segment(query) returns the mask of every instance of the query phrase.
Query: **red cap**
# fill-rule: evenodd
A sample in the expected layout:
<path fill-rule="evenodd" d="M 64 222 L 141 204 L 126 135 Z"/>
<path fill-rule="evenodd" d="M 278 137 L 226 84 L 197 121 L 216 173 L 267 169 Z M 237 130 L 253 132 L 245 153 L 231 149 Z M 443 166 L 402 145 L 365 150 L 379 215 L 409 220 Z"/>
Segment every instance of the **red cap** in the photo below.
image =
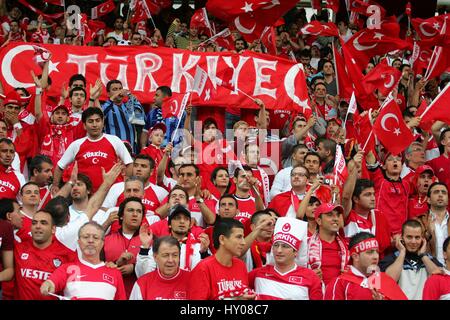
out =
<path fill-rule="evenodd" d="M 426 171 L 427 171 L 431 172 L 434 177 L 434 174 L 435 176 L 434 171 L 429 165 L 421 165 L 423 166 L 419 166 L 415 172 L 416 175 L 419 175 Z"/>
<path fill-rule="evenodd" d="M 336 210 L 341 214 L 345 213 L 344 212 L 344 210 L 342 206 L 338 204 L 327 203 L 323 203 L 318 207 L 316 208 L 314 213 L 315 217 L 315 219 L 318 219 L 319 218 L 321 214 L 326 213 L 333 212 L 331 211 Z"/>
<path fill-rule="evenodd" d="M 334 121 L 340 126 L 342 126 L 342 120 L 337 117 L 338 116 L 334 116 L 330 118 L 329 117 L 328 122 L 333 121 Z"/>
<path fill-rule="evenodd" d="M 21 106 L 22 104 L 23 98 L 14 90 L 12 91 L 11 91 L 6 95 L 4 99 L 3 104 L 5 106 L 10 104 L 17 105 Z"/>
<path fill-rule="evenodd" d="M 151 129 L 150 127 L 149 134 L 150 135 L 154 130 L 161 129 L 165 135 L 166 129 L 166 125 L 163 123 L 159 123 L 155 124 Z"/>
<path fill-rule="evenodd" d="M 70 113 L 70 112 L 69 108 L 65 105 L 56 105 L 51 111 L 52 115 L 54 111 L 55 112 L 56 110 L 61 108 L 66 110 L 69 115 Z"/>

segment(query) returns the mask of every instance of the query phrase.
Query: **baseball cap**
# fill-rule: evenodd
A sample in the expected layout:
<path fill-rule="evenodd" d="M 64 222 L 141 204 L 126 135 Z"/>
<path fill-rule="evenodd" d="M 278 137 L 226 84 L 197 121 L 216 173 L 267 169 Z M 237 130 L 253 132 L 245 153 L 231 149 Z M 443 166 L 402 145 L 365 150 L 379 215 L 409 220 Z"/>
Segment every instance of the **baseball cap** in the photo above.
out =
<path fill-rule="evenodd" d="M 165 135 L 166 129 L 166 125 L 163 123 L 157 123 L 152 127 L 151 127 L 149 131 L 149 136 L 154 130 L 161 129 Z"/>
<path fill-rule="evenodd" d="M 319 218 L 321 214 L 332 212 L 333 210 L 337 210 L 340 214 L 344 214 L 344 210 L 342 206 L 338 204 L 327 203 L 323 203 L 318 207 L 316 208 L 314 213 L 315 217 L 315 219 L 318 219 Z"/>
<path fill-rule="evenodd" d="M 10 91 L 4 98 L 3 105 L 5 106 L 10 104 L 15 105 L 21 105 L 22 99 L 20 95 L 14 90 L 12 91 Z"/>
<path fill-rule="evenodd" d="M 66 110 L 69 115 L 70 113 L 70 112 L 69 108 L 65 105 L 57 105 L 52 109 L 51 113 L 55 112 L 56 110 L 61 108 Z"/>
<path fill-rule="evenodd" d="M 419 166 L 416 170 L 415 172 L 417 176 L 418 175 L 419 175 L 427 171 L 430 172 L 431 172 L 432 175 L 436 175 L 434 174 L 434 170 L 428 165 L 421 165 L 423 166 Z"/>
<path fill-rule="evenodd" d="M 333 121 L 340 126 L 342 125 L 342 120 L 340 119 L 336 116 L 333 116 L 329 118 L 328 121 L 328 122 Z"/>
<path fill-rule="evenodd" d="M 171 221 L 176 215 L 180 214 L 184 214 L 186 217 L 191 218 L 191 214 L 189 210 L 184 206 L 180 204 L 177 204 L 170 209 L 168 217 L 168 222 L 170 226 Z"/>

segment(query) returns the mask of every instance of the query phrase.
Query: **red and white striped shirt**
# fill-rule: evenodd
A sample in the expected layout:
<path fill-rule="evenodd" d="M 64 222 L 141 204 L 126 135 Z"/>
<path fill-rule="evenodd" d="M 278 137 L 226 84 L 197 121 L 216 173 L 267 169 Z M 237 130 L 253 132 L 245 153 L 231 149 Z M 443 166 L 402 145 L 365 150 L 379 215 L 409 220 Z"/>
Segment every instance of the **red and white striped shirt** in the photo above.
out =
<path fill-rule="evenodd" d="M 52 273 L 49 279 L 55 284 L 55 292 L 64 292 L 64 296 L 71 299 L 88 300 L 126 300 L 126 296 L 123 282 L 121 272 L 117 269 L 106 267 L 104 262 L 94 265 L 86 261 L 81 259 L 74 263 L 65 264 Z"/>
<path fill-rule="evenodd" d="M 190 272 L 180 269 L 178 271 L 172 278 L 167 278 L 161 275 L 158 269 L 146 274 L 138 279 L 134 286 L 130 296 L 130 300 L 185 300 L 189 299 L 189 286 Z"/>
<path fill-rule="evenodd" d="M 249 273 L 249 286 L 255 289 L 258 299 L 265 300 L 322 300 L 323 297 L 321 281 L 314 271 L 295 265 L 295 267 L 286 273 L 280 273 L 273 265 L 267 265 L 263 267 L 255 269 Z"/>

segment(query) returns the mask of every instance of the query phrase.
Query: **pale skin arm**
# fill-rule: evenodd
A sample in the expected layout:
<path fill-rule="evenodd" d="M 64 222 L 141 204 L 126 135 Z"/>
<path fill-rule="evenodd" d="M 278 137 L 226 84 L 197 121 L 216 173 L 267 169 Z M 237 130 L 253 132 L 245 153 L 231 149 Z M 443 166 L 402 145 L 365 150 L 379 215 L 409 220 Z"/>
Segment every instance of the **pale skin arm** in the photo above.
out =
<path fill-rule="evenodd" d="M 40 291 L 43 296 L 48 296 L 50 292 L 51 293 L 55 293 L 55 285 L 51 280 L 47 280 L 43 282 L 40 288 Z"/>
<path fill-rule="evenodd" d="M 206 224 L 210 225 L 214 224 L 214 223 L 216 219 L 216 214 L 212 212 L 204 202 L 198 204 L 200 210 L 202 214 L 204 220 Z M 196 185 L 195 197 L 197 200 L 201 199 L 201 177 L 197 177 L 196 180 L 195 187 Z"/>
<path fill-rule="evenodd" d="M 157 184 L 159 185 L 163 185 L 163 181 L 165 173 L 168 163 L 170 154 L 172 153 L 173 147 L 172 143 L 168 143 L 165 149 L 164 150 L 163 156 L 157 168 Z"/>
<path fill-rule="evenodd" d="M 38 78 L 33 71 L 32 69 L 31 71 L 31 75 L 35 83 L 36 87 L 36 88 L 40 88 L 44 89 L 44 88 L 48 87 L 48 69 L 49 63 L 48 61 L 44 63 L 43 69 L 43 73 L 41 79 L 38 79 Z M 37 121 L 39 121 L 42 117 L 42 109 L 41 105 L 42 101 L 41 102 L 42 98 L 41 94 L 36 94 L 35 99 L 35 116 Z"/>
<path fill-rule="evenodd" d="M 264 202 L 262 199 L 258 189 L 257 184 L 258 181 L 256 177 L 250 176 L 247 175 L 247 178 L 252 189 L 253 193 L 255 197 L 255 203 L 256 209 L 257 211 L 264 210 L 265 208 Z"/>
<path fill-rule="evenodd" d="M 53 175 L 53 183 L 51 189 L 52 195 L 56 195 L 59 191 L 59 184 L 60 184 L 63 171 L 57 164 L 55 167 L 55 169 Z"/>
<path fill-rule="evenodd" d="M 257 238 L 263 229 L 267 227 L 271 224 L 275 224 L 275 219 L 268 215 L 261 218 L 262 220 L 259 225 L 252 230 L 252 232 L 245 237 L 245 245 L 243 251 L 243 256 L 242 254 L 241 259 L 250 248 L 253 243 Z"/>
<path fill-rule="evenodd" d="M 364 151 L 359 151 L 354 157 L 352 161 L 349 162 L 348 167 L 349 174 L 347 179 L 344 185 L 342 197 L 342 204 L 344 208 L 344 221 L 348 216 L 352 208 L 352 196 L 358 176 L 358 172 L 361 167 L 363 156 L 364 158 Z"/>
<path fill-rule="evenodd" d="M 423 256 L 422 259 L 421 259 L 425 266 L 428 274 L 430 275 L 439 272 L 440 269 L 439 268 L 428 256 Z M 421 254 L 425 254 L 427 250 L 427 243 L 426 239 L 423 238 L 423 240 L 421 248 L 419 250 L 419 255 Z"/>
<path fill-rule="evenodd" d="M 399 251 L 399 255 L 393 264 L 389 266 L 386 270 L 386 274 L 387 274 L 397 282 L 398 282 L 402 271 L 403 271 L 403 266 L 406 253 L 406 249 L 404 245 L 401 242 L 401 237 L 396 238 L 396 246 Z"/>
<path fill-rule="evenodd" d="M 13 250 L 2 250 L 2 259 L 3 269 L 0 273 L 0 282 L 12 280 L 14 276 L 14 259 Z"/>
<path fill-rule="evenodd" d="M 310 189 L 306 193 L 304 198 L 300 203 L 298 210 L 296 214 L 297 219 L 302 220 L 303 220 L 304 217 L 312 195 L 321 185 L 321 180 L 317 179 L 312 185 Z"/>
<path fill-rule="evenodd" d="M 89 99 L 88 107 L 94 107 L 101 108 L 99 98 L 101 95 L 103 87 L 102 83 L 100 79 L 97 79 L 94 86 L 90 85 L 90 101 Z M 92 98 L 95 101 L 91 101 Z"/>
<path fill-rule="evenodd" d="M 104 169 L 102 167 L 103 182 L 97 191 L 89 200 L 87 209 L 85 213 L 88 217 L 90 221 L 100 208 L 110 188 L 120 174 L 122 170 L 123 164 L 118 161 L 106 174 Z"/>
<path fill-rule="evenodd" d="M 306 136 L 309 130 L 313 127 L 317 120 L 317 118 L 313 115 L 311 115 L 307 122 L 307 125 L 298 132 L 295 137 L 298 142 L 302 141 Z"/>
<path fill-rule="evenodd" d="M 66 198 L 68 198 L 71 192 L 73 185 L 76 183 L 78 174 L 78 166 L 76 161 L 71 173 L 70 182 L 68 182 L 57 192 L 55 196 L 62 196 Z"/>
<path fill-rule="evenodd" d="M 442 121 L 437 120 L 432 126 L 432 130 L 433 136 L 437 144 L 440 145 L 439 139 L 440 137 L 440 131 L 445 125 L 446 127 L 446 123 Z"/>
<path fill-rule="evenodd" d="M 268 125 L 265 113 L 266 113 L 266 109 L 265 105 L 262 100 L 258 99 L 255 99 L 254 102 L 258 105 L 260 109 L 259 116 L 257 122 L 259 125 L 258 129 L 267 129 L 268 127 Z"/>

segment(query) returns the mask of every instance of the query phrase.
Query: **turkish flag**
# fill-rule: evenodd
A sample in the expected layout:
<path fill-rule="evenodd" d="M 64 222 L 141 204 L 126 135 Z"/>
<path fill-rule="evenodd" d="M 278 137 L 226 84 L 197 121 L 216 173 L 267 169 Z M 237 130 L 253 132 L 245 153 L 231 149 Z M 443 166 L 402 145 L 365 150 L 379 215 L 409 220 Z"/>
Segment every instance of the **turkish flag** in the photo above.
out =
<path fill-rule="evenodd" d="M 399 154 L 405 150 L 414 140 L 414 136 L 403 120 L 401 111 L 394 99 L 388 97 L 384 107 L 377 117 L 373 126 L 373 130 L 377 137 L 389 152 L 395 155 Z"/>
<path fill-rule="evenodd" d="M 339 10 L 339 4 L 340 0 L 325 0 L 326 2 L 325 7 L 328 8 L 337 13 Z"/>
<path fill-rule="evenodd" d="M 230 30 L 229 28 L 225 28 L 225 29 L 215 35 L 217 37 L 213 40 L 218 43 L 217 44 L 223 48 L 225 48 L 230 51 L 234 50 L 235 49 L 234 45 L 234 41 Z"/>
<path fill-rule="evenodd" d="M 334 178 L 336 182 L 337 185 L 342 186 L 346 180 L 348 176 L 348 173 L 346 165 L 345 158 L 342 152 L 340 145 L 337 145 L 336 148 L 335 161 L 333 170 Z"/>
<path fill-rule="evenodd" d="M 163 102 L 162 107 L 162 116 L 165 118 L 173 117 L 174 116 L 178 118 L 181 118 L 182 114 L 184 111 L 190 94 L 188 93 L 172 93 L 172 97 L 166 97 Z"/>
<path fill-rule="evenodd" d="M 113 11 L 114 11 L 115 7 L 113 0 L 109 0 L 109 1 L 103 3 L 91 9 L 91 19 L 96 19 L 109 13 Z"/>
<path fill-rule="evenodd" d="M 348 76 L 353 84 L 354 89 L 357 100 L 362 109 L 366 110 L 380 106 L 378 101 L 372 92 L 367 93 L 362 83 L 363 79 L 363 75 L 361 70 L 356 61 L 355 57 L 351 53 L 349 49 L 345 45 L 341 47 L 345 61 L 345 68 L 347 72 Z"/>
<path fill-rule="evenodd" d="M 302 30 L 301 28 L 301 32 L 305 35 L 322 36 L 339 36 L 339 32 L 335 24 L 330 22 L 326 23 L 320 23 L 319 21 L 315 20 L 303 26 Z"/>
<path fill-rule="evenodd" d="M 350 99 L 352 94 L 354 90 L 352 85 L 352 81 L 350 80 L 346 70 L 344 61 L 335 44 L 333 50 L 336 69 L 336 75 L 338 86 L 339 91 L 338 93 L 341 99 Z"/>
<path fill-rule="evenodd" d="M 413 52 L 410 59 L 410 65 L 411 65 L 415 75 L 419 74 L 423 75 L 425 70 L 428 66 L 430 62 L 432 54 L 433 54 L 433 50 L 429 48 L 425 48 L 421 46 L 416 42 L 414 42 L 414 47 Z"/>
<path fill-rule="evenodd" d="M 401 76 L 401 72 L 396 68 L 388 66 L 386 60 L 384 60 L 370 71 L 363 79 L 363 86 L 368 94 L 378 89 L 383 96 L 387 96 L 396 86 Z"/>
<path fill-rule="evenodd" d="M 445 20 L 450 17 L 450 13 L 445 15 L 439 15 L 428 19 L 414 18 L 410 20 L 416 32 L 420 39 L 419 43 L 423 46 L 433 46 L 437 44 L 441 44 L 445 43 L 445 37 L 440 35 L 442 29 L 444 25 Z"/>
<path fill-rule="evenodd" d="M 266 26 L 270 26 L 274 25 L 276 21 L 288 11 L 296 6 L 298 0 L 286 0 L 282 1 L 276 0 L 267 1 L 243 0 L 235 0 L 231 1 L 227 0 L 209 0 L 206 4 L 206 8 L 211 14 L 220 19 L 227 22 L 240 32 L 246 41 L 251 42 L 257 39 L 259 39 Z"/>
<path fill-rule="evenodd" d="M 446 123 L 450 124 L 450 109 L 449 105 L 450 97 L 450 82 L 439 94 L 431 103 L 428 107 L 426 104 L 421 104 L 417 112 L 417 116 L 421 117 L 420 127 L 426 130 L 429 130 L 434 122 L 438 120 L 442 121 Z"/>
<path fill-rule="evenodd" d="M 91 29 L 89 26 L 87 16 L 84 12 L 83 14 L 82 12 L 80 21 L 81 27 L 81 28 L 77 34 L 83 37 L 83 44 L 86 45 L 90 42 L 92 41 L 95 36 L 95 34 Z"/>
<path fill-rule="evenodd" d="M 205 8 L 201 8 L 201 9 L 196 10 L 194 14 L 191 18 L 190 25 L 191 28 L 197 28 L 202 33 L 206 31 L 207 29 L 210 34 L 210 36 L 212 36 L 211 31 L 211 26 L 209 22 L 208 18 L 206 14 L 206 10 Z"/>
<path fill-rule="evenodd" d="M 361 69 L 365 68 L 370 58 L 376 55 L 381 55 L 394 50 L 410 48 L 411 44 L 399 38 L 397 33 L 396 37 L 392 36 L 396 33 L 397 26 L 391 22 L 383 24 L 381 29 L 369 29 L 367 28 L 360 31 L 353 35 L 344 45 L 349 50 Z"/>
<path fill-rule="evenodd" d="M 152 13 L 154 14 L 158 14 L 159 13 L 161 9 L 158 5 L 153 2 L 149 0 L 137 0 L 131 20 L 132 23 L 137 23 L 141 21 L 145 21 L 150 18 Z"/>
<path fill-rule="evenodd" d="M 449 69 L 450 65 L 450 47 L 444 46 L 436 46 L 430 59 L 430 63 L 427 68 L 427 71 L 425 75 L 425 80 L 439 76 L 444 72 Z M 447 26 L 447 20 L 445 20 L 440 35 L 445 35 L 447 31 L 446 32 Z"/>
<path fill-rule="evenodd" d="M 267 51 L 268 54 L 275 55 L 277 54 L 276 45 L 275 40 L 276 42 L 276 34 L 275 29 L 272 25 L 272 27 L 266 27 L 265 31 L 263 33 L 261 40 L 262 44 L 266 47 Z"/>

